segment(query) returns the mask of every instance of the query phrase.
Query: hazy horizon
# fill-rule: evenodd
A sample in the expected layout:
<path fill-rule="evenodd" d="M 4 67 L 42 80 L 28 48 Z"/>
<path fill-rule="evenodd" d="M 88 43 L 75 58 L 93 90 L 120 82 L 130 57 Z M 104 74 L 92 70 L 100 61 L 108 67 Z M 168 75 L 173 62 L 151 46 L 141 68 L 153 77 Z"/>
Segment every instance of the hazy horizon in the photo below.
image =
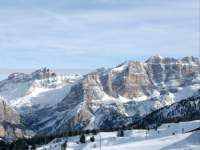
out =
<path fill-rule="evenodd" d="M 10 74 L 18 72 L 23 73 L 29 74 L 39 69 L 41 69 L 45 67 L 46 67 L 59 74 L 66 74 L 64 75 L 70 74 L 68 75 L 73 74 L 77 74 L 82 75 L 86 74 L 95 70 L 103 67 L 105 68 L 109 68 L 116 67 L 118 65 L 127 61 L 127 62 L 130 61 L 138 61 L 136 60 L 126 60 L 122 62 L 119 62 L 113 66 L 105 67 L 107 66 L 102 66 L 98 68 L 73 68 L 75 69 L 71 68 L 49 68 L 48 66 L 44 66 L 40 68 L 23 68 L 25 69 L 19 68 L 14 68 L 16 69 L 12 68 L 7 69 L 5 68 L 0 68 L 0 80 L 6 79 Z M 184 57 L 177 58 L 178 57 L 176 57 L 171 57 L 173 58 L 180 59 Z M 141 62 L 145 62 L 147 59 L 145 61 L 141 61 Z M 153 55 L 151 56 L 155 56 L 157 55 Z M 161 57 L 163 57 L 162 55 Z M 187 56 L 183 56 L 185 57 Z M 193 57 L 195 57 L 194 55 Z"/>

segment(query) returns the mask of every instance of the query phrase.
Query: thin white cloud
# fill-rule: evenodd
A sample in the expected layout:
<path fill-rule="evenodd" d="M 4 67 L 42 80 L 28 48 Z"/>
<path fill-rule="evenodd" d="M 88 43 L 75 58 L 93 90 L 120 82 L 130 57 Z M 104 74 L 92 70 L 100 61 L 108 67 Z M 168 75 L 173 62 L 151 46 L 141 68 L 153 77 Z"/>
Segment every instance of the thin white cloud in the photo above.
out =
<path fill-rule="evenodd" d="M 154 0 L 150 2 L 147 0 L 142 1 L 118 0 L 74 0 L 76 1 L 64 0 L 57 1 L 51 0 L 32 0 L 28 1 L 24 0 L 13 0 L 13 2 L 0 0 L 0 60 L 6 59 L 6 63 L 1 63 L 0 67 L 17 68 L 21 67 L 24 68 L 39 67 L 45 65 L 60 68 L 78 68 L 82 67 L 91 68 L 102 66 L 111 66 L 127 59 L 144 59 L 151 55 L 159 54 L 169 56 L 197 55 L 199 46 L 198 37 L 199 27 L 198 0 L 176 0 L 172 1 L 166 0 L 162 1 Z"/>

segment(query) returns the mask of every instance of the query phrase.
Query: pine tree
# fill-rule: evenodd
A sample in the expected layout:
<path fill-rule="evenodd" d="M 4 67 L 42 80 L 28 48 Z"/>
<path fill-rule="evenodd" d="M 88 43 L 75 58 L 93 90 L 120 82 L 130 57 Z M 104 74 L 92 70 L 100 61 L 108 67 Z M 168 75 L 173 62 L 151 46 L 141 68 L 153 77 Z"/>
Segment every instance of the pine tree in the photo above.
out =
<path fill-rule="evenodd" d="M 118 137 L 124 137 L 124 131 L 123 130 L 119 130 L 117 134 Z"/>
<path fill-rule="evenodd" d="M 95 141 L 95 137 L 93 135 L 90 139 L 91 142 L 94 142 Z"/>
<path fill-rule="evenodd" d="M 85 135 L 83 133 L 80 137 L 80 141 L 81 143 L 85 143 L 86 142 L 85 139 Z"/>
<path fill-rule="evenodd" d="M 93 135 L 96 135 L 98 131 L 95 129 L 92 130 Z"/>
<path fill-rule="evenodd" d="M 88 135 L 89 133 L 90 135 L 90 130 L 85 130 L 84 133 Z"/>
<path fill-rule="evenodd" d="M 68 134 L 69 137 L 73 136 L 73 135 L 72 131 L 69 131 Z"/>

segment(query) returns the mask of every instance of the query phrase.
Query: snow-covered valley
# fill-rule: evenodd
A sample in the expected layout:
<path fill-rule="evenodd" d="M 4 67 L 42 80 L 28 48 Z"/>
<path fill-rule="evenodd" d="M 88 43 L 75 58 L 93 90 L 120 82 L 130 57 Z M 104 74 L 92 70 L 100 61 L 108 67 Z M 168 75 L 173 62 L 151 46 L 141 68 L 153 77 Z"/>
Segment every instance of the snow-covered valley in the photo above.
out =
<path fill-rule="evenodd" d="M 82 145 L 79 141 L 79 136 L 67 138 L 54 139 L 53 141 L 46 145 L 37 148 L 37 150 L 61 150 L 61 145 L 66 141 L 68 141 L 66 150 L 88 150 L 92 149 L 96 150 L 100 149 L 105 150 L 123 150 L 121 149 L 132 150 L 134 149 L 139 150 L 167 150 L 171 149 L 182 150 L 200 150 L 200 132 L 199 130 L 191 132 L 187 132 L 200 127 L 200 120 L 195 121 L 175 123 L 170 123 L 161 125 L 157 130 L 153 129 L 149 130 L 128 130 L 124 131 L 124 137 L 117 137 L 117 132 L 101 132 L 95 135 L 95 142 L 92 142 L 88 139 L 93 135 L 86 135 L 86 143 Z"/>

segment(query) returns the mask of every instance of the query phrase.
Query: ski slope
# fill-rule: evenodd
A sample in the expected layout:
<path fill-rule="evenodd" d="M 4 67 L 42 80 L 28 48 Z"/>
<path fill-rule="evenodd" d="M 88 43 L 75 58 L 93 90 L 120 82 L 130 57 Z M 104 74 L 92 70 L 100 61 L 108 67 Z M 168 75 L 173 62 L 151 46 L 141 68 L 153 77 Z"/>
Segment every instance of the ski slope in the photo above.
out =
<path fill-rule="evenodd" d="M 122 149 L 131 150 L 166 150 L 170 149 L 183 150 L 200 150 L 200 131 L 188 132 L 189 131 L 200 127 L 200 120 L 195 120 L 197 121 L 164 124 L 156 130 L 153 129 L 148 131 L 146 130 L 131 130 L 125 131 L 125 137 L 117 137 L 117 132 L 102 132 L 95 136 L 95 142 L 91 143 L 89 139 L 92 135 L 86 135 L 86 144 L 79 144 L 79 136 L 68 138 L 68 144 L 67 150 L 99 150 L 101 145 L 101 150 L 124 150 Z M 61 150 L 61 145 L 67 138 L 62 138 L 60 139 L 56 139 L 47 145 L 37 148 L 37 150 Z"/>

